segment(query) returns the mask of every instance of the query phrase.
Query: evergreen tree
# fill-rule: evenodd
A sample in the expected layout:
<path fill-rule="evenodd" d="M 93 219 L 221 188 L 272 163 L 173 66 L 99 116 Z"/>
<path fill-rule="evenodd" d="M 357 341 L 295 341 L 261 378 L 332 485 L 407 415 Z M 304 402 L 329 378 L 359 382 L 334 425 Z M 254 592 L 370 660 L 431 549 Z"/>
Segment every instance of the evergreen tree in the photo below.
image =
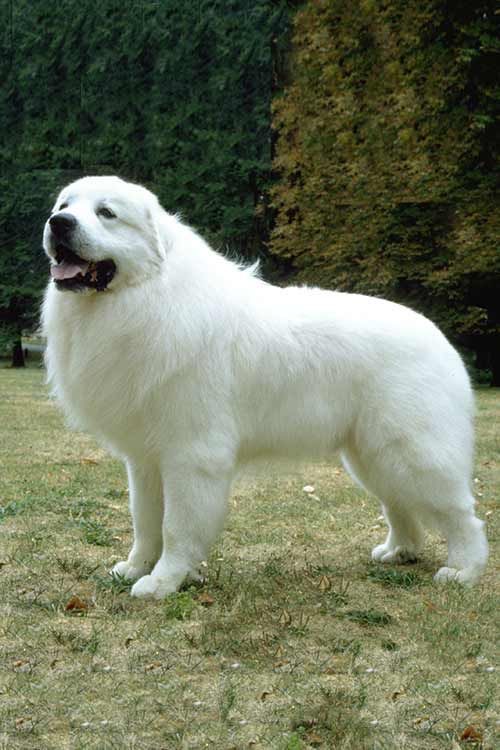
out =
<path fill-rule="evenodd" d="M 142 182 L 158 194 L 167 210 L 179 213 L 219 247 L 250 258 L 262 251 L 268 234 L 268 214 L 262 211 L 271 177 L 270 103 L 273 84 L 273 51 L 287 26 L 287 2 L 267 0 L 198 0 L 192 3 L 107 0 L 60 0 L 56 9 L 44 0 L 21 0 L 1 4 L 0 71 L 3 84 L 0 94 L 0 160 L 1 174 L 0 215 L 2 243 L 0 250 L 0 319 L 14 337 L 35 319 L 47 272 L 41 248 L 41 231 L 52 202 L 54 190 L 81 175 L 111 173 Z"/>

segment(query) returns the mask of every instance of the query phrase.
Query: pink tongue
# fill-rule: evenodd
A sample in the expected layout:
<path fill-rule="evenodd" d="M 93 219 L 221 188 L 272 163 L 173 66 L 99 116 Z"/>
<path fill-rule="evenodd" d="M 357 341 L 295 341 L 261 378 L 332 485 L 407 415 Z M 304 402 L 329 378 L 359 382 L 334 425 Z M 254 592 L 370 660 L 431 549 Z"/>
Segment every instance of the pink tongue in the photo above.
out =
<path fill-rule="evenodd" d="M 73 278 L 79 274 L 85 275 L 88 269 L 89 264 L 84 262 L 77 264 L 64 261 L 57 265 L 51 265 L 50 270 L 51 276 L 56 280 L 60 280 Z"/>

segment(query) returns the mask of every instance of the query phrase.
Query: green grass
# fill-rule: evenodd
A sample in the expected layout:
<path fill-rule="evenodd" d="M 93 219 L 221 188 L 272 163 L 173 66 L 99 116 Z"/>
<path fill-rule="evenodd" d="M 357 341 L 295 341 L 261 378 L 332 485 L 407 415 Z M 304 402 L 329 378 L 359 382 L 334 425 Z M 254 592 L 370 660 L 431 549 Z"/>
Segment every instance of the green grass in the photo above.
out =
<path fill-rule="evenodd" d="M 439 537 L 429 537 L 422 560 L 413 566 L 386 566 L 370 563 L 370 549 L 386 535 L 377 502 L 357 489 L 338 465 L 310 464 L 283 475 L 279 469 L 241 481 L 234 489 L 227 527 L 209 558 L 204 586 L 191 586 L 159 603 L 131 599 L 129 582 L 111 579 L 106 571 L 127 552 L 131 539 L 125 471 L 87 436 L 69 432 L 46 393 L 41 369 L 18 371 L 0 369 L 0 748 L 47 750 L 164 750 L 187 748 L 302 750 L 308 748 L 350 750 L 493 749 L 498 743 L 496 632 L 498 609 L 496 574 L 500 470 L 498 435 L 500 393 L 484 390 L 478 391 L 478 448 L 475 473 L 479 515 L 487 520 L 492 557 L 483 581 L 472 590 L 434 585 L 432 575 L 445 560 L 446 549 Z M 83 602 L 83 608 L 66 609 L 74 595 Z M 315 487 L 314 498 L 302 490 L 308 483 Z"/>

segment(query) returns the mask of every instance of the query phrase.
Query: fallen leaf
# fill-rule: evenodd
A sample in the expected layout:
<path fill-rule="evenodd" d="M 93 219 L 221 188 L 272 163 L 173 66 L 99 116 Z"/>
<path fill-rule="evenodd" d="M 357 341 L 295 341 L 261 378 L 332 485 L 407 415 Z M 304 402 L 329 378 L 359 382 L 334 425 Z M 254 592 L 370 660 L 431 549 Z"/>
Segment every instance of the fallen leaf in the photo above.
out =
<path fill-rule="evenodd" d="M 308 743 L 313 746 L 317 746 L 322 744 L 323 742 L 322 738 L 317 734 L 314 732 L 310 732 L 306 735 Z"/>
<path fill-rule="evenodd" d="M 286 627 L 287 627 L 291 624 L 292 620 L 292 616 L 291 615 L 287 610 L 283 610 L 278 622 L 282 625 Z"/>
<path fill-rule="evenodd" d="M 146 666 L 145 669 L 146 672 L 156 670 L 162 667 L 162 663 L 157 661 L 154 662 Z"/>
<path fill-rule="evenodd" d="M 318 587 L 320 591 L 324 592 L 330 589 L 331 589 L 332 583 L 331 585 L 331 580 L 326 575 L 322 575 L 319 582 Z"/>
<path fill-rule="evenodd" d="M 483 735 L 481 731 L 476 727 L 469 725 L 463 731 L 460 737 L 461 741 L 473 742 L 477 742 L 483 740 Z"/>
<path fill-rule="evenodd" d="M 275 663 L 273 666 L 276 669 L 280 668 L 289 664 L 290 662 L 291 661 L 286 659 Z"/>
<path fill-rule="evenodd" d="M 421 717 L 416 717 L 413 721 L 413 723 L 416 727 L 424 722 L 430 721 L 428 716 L 425 716 Z"/>
<path fill-rule="evenodd" d="M 28 717 L 20 717 L 15 720 L 15 726 L 17 730 L 25 730 L 29 731 L 33 729 L 34 723 L 32 718 Z"/>
<path fill-rule="evenodd" d="M 68 601 L 65 607 L 65 611 L 83 612 L 89 609 L 89 605 L 77 595 L 73 595 Z"/>
<path fill-rule="evenodd" d="M 215 602 L 215 599 L 209 594 L 205 592 L 203 592 L 197 597 L 197 601 L 202 605 L 206 607 L 212 606 Z"/>
<path fill-rule="evenodd" d="M 80 462 L 81 464 L 85 464 L 98 465 L 99 463 L 100 462 L 95 459 L 87 457 L 83 457 Z"/>
<path fill-rule="evenodd" d="M 400 697 L 405 694 L 405 691 L 401 689 L 402 690 L 397 690 L 392 693 L 391 697 L 392 701 L 395 701 Z"/>
<path fill-rule="evenodd" d="M 13 662 L 13 668 L 18 671 L 27 671 L 29 668 L 30 664 L 29 660 L 24 659 L 20 659 Z"/>
<path fill-rule="evenodd" d="M 264 690 L 259 696 L 261 701 L 264 701 L 267 697 L 268 696 L 272 694 L 272 691 L 270 690 Z"/>

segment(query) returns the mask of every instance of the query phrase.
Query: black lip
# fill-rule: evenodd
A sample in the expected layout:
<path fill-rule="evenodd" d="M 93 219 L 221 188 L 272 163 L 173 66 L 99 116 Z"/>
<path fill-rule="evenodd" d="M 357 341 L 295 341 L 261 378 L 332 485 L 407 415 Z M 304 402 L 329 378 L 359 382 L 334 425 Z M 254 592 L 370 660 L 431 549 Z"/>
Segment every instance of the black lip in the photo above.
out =
<path fill-rule="evenodd" d="M 65 245 L 60 243 L 56 245 L 55 252 L 55 259 L 58 264 L 64 261 L 72 263 L 83 263 L 88 262 L 87 260 L 78 255 Z"/>

